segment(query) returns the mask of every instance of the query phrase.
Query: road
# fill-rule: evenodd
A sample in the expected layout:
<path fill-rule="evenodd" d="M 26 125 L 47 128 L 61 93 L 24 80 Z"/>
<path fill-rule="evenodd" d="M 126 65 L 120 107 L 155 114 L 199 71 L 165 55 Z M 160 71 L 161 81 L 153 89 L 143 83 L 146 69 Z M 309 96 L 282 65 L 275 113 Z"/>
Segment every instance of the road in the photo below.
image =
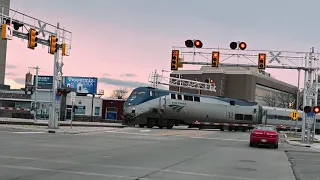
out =
<path fill-rule="evenodd" d="M 0 172 L 2 180 L 38 180 L 42 179 L 51 180 L 68 180 L 73 179 L 82 180 L 98 180 L 102 179 L 123 180 L 131 179 L 158 180 L 162 179 L 175 180 L 248 180 L 295 180 L 285 149 L 291 154 L 291 161 L 301 160 L 307 157 L 300 154 L 306 151 L 282 143 L 278 149 L 260 148 L 250 148 L 248 144 L 249 132 L 225 132 L 210 130 L 195 130 L 181 128 L 169 130 L 165 129 L 155 129 L 125 128 L 108 131 L 73 135 L 41 133 L 33 132 L 32 133 L 9 129 L 0 129 Z M 303 169 L 300 176 L 303 178 Z M 295 165 L 296 170 L 300 168 Z"/>

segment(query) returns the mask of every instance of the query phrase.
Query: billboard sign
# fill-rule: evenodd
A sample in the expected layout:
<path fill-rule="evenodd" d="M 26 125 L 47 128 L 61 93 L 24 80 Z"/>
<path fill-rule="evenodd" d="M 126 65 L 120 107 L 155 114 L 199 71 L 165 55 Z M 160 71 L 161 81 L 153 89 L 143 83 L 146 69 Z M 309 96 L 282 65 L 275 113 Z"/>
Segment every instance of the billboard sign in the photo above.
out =
<path fill-rule="evenodd" d="M 52 89 L 53 80 L 53 76 L 38 76 L 38 89 Z M 36 76 L 34 74 L 34 76 L 33 80 L 34 79 L 33 84 L 35 87 L 36 82 L 35 84 L 36 80 Z"/>
<path fill-rule="evenodd" d="M 97 92 L 97 83 L 98 79 L 94 77 L 79 77 L 65 76 L 63 82 L 65 83 L 63 83 L 65 87 L 75 88 L 77 93 L 92 94 L 96 94 Z"/>

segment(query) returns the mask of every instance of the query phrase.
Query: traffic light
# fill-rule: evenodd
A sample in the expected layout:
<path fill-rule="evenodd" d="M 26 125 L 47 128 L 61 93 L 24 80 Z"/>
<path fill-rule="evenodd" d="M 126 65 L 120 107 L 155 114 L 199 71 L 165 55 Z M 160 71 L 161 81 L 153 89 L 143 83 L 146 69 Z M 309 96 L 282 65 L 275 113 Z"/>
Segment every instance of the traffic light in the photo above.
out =
<path fill-rule="evenodd" d="M 58 43 L 57 45 L 58 39 L 55 35 L 51 35 L 49 39 L 49 48 L 48 53 L 51 54 L 55 54 L 53 53 L 57 52 L 58 48 Z"/>
<path fill-rule="evenodd" d="M 318 114 L 320 111 L 320 107 L 318 106 L 316 106 L 313 108 L 313 112 L 316 114 Z"/>
<path fill-rule="evenodd" d="M 172 50 L 171 66 L 171 70 L 178 70 L 178 64 L 179 54 L 179 50 Z"/>
<path fill-rule="evenodd" d="M 243 50 L 245 50 L 247 46 L 248 45 L 244 42 L 239 42 L 241 43 L 237 42 L 231 42 L 230 44 L 230 48 L 233 50 L 238 49 L 236 48 Z"/>
<path fill-rule="evenodd" d="M 212 54 L 212 67 L 218 67 L 219 65 L 219 52 L 215 51 L 213 51 Z"/>
<path fill-rule="evenodd" d="M 309 106 L 305 106 L 303 110 L 304 110 L 305 113 L 307 113 L 311 112 L 311 107 Z"/>
<path fill-rule="evenodd" d="M 258 56 L 258 69 L 265 69 L 266 67 L 266 54 L 264 53 L 260 53 Z"/>
<path fill-rule="evenodd" d="M 205 79 L 205 83 L 209 83 L 213 84 L 214 82 L 214 80 L 209 78 L 207 79 Z"/>
<path fill-rule="evenodd" d="M 33 49 L 36 47 L 37 47 L 37 42 L 38 38 L 36 36 L 38 35 L 38 31 L 37 33 L 36 29 L 32 28 L 30 28 L 28 34 L 28 48 Z"/>
<path fill-rule="evenodd" d="M 214 82 L 214 80 L 212 79 L 210 79 L 210 83 L 213 84 Z"/>
<path fill-rule="evenodd" d="M 203 47 L 203 43 L 199 40 L 189 40 L 191 39 L 185 41 L 185 46 L 189 48 L 194 48 L 192 47 L 201 48 Z"/>

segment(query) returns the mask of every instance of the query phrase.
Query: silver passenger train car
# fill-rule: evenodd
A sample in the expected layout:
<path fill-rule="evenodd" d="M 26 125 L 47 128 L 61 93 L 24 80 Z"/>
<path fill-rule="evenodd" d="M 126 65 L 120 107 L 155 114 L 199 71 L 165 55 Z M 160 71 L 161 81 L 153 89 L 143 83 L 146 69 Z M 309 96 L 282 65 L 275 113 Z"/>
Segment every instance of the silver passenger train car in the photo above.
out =
<path fill-rule="evenodd" d="M 152 88 L 150 87 L 139 87 L 134 89 L 124 104 L 124 124 L 134 125 L 137 124 L 141 127 L 147 126 L 149 128 L 156 126 L 160 128 L 166 127 L 170 130 L 174 125 L 185 124 L 191 127 L 200 127 L 207 125 L 223 130 L 227 128 L 230 130 L 238 130 L 240 129 L 244 131 L 253 127 L 252 125 L 265 123 L 266 119 L 267 124 L 282 125 L 289 125 L 293 122 L 276 119 L 284 117 L 288 120 L 289 114 L 288 112 L 286 116 L 284 111 L 261 106 L 257 102 L 253 102 L 244 100 L 202 95 L 178 92 Z"/>

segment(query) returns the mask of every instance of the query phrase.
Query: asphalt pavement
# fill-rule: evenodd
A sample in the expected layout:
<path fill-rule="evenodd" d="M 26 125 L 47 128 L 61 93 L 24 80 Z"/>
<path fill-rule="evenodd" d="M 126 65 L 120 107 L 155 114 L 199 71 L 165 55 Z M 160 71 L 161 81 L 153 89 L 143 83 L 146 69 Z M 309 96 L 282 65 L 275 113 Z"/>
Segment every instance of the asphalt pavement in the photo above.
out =
<path fill-rule="evenodd" d="M 22 180 L 54 180 L 75 179 L 80 180 L 84 179 L 97 180 L 103 179 L 122 180 L 131 179 L 158 180 L 162 179 L 175 180 L 213 180 L 294 180 L 295 178 L 285 150 L 301 151 L 300 147 L 295 147 L 285 144 L 281 144 L 278 149 L 271 149 L 266 147 L 252 148 L 248 145 L 249 132 L 224 132 L 213 130 L 205 130 L 178 128 L 170 130 L 166 129 L 128 128 L 107 130 L 103 132 L 97 132 L 77 134 L 53 134 L 42 132 L 0 128 L 0 180 L 7 180 L 17 179 Z"/>

